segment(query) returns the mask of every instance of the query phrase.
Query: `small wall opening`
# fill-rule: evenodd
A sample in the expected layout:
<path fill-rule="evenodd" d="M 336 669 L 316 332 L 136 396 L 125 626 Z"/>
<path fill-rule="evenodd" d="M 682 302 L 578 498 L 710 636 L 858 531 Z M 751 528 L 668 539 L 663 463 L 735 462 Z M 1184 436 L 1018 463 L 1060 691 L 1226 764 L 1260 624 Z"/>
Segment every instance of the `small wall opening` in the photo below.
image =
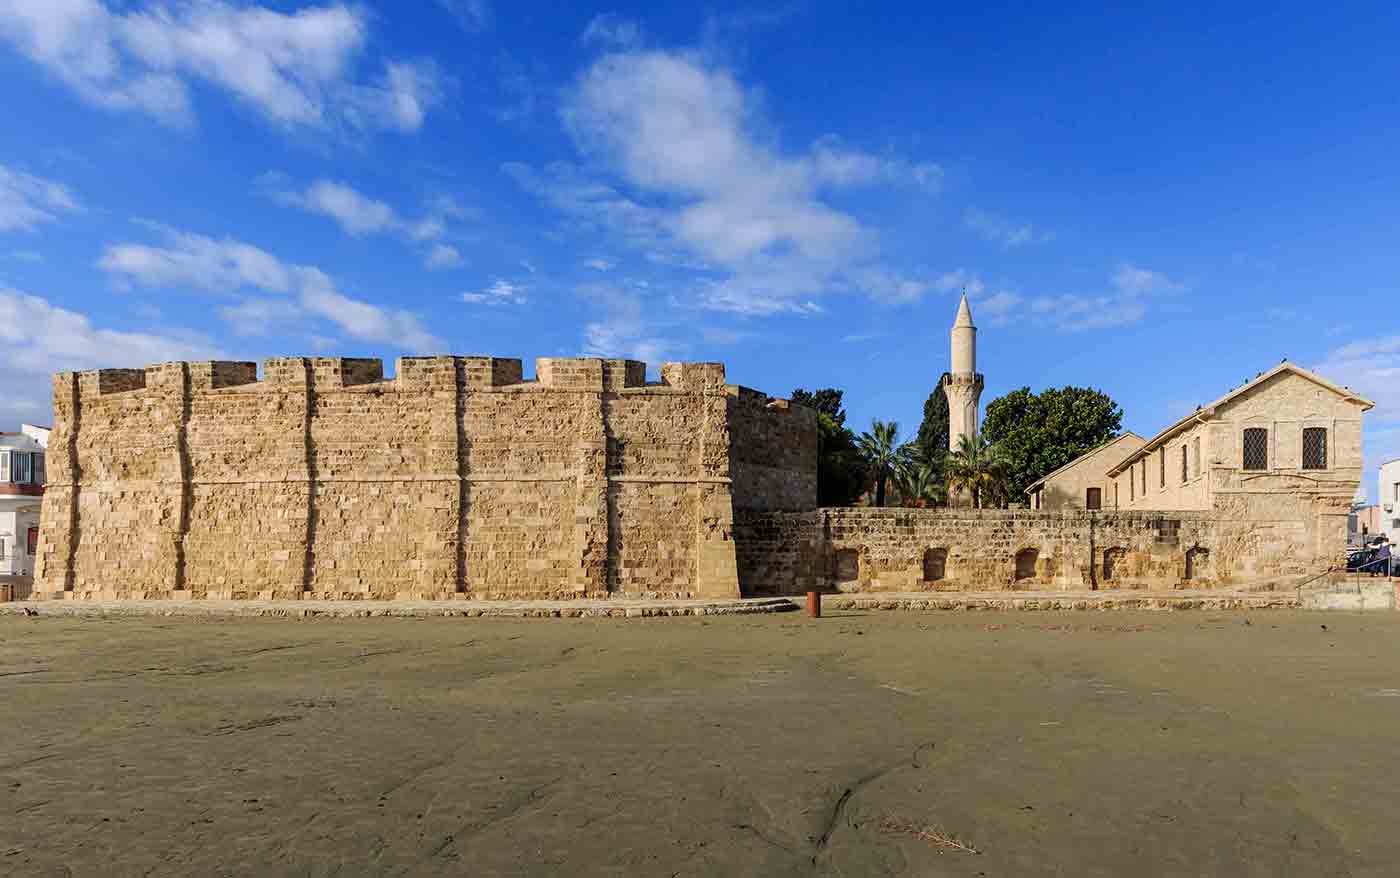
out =
<path fill-rule="evenodd" d="M 1185 559 L 1185 580 L 1198 580 L 1210 578 L 1210 553 L 1208 549 L 1197 546 L 1187 551 Z"/>
<path fill-rule="evenodd" d="M 1037 549 L 1031 548 L 1019 550 L 1015 557 L 1015 569 L 1014 578 L 1016 582 L 1033 579 L 1036 575 L 1036 567 L 1039 553 Z"/>
<path fill-rule="evenodd" d="M 1105 550 L 1103 555 L 1102 570 L 1102 579 L 1111 580 L 1121 576 L 1126 555 L 1126 549 L 1121 547 L 1113 547 Z"/>
<path fill-rule="evenodd" d="M 855 584 L 859 578 L 859 550 L 851 548 L 837 549 L 834 556 L 833 570 L 832 574 L 834 582 L 838 585 L 849 584 Z"/>
<path fill-rule="evenodd" d="M 928 583 L 933 583 L 944 579 L 946 575 L 946 565 L 948 550 L 944 548 L 930 548 L 925 551 L 923 559 L 923 582 Z"/>
<path fill-rule="evenodd" d="M 1086 489 L 1086 510 L 1102 510 L 1102 490 L 1098 487 L 1091 487 Z"/>

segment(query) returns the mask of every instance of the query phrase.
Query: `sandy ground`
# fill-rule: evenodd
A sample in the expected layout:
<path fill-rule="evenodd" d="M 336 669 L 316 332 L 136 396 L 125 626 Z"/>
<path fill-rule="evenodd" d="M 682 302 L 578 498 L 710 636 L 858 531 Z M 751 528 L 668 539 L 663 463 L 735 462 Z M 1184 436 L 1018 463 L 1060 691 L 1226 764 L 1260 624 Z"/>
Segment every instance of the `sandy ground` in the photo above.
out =
<path fill-rule="evenodd" d="M 0 619 L 0 875 L 546 875 L 1385 876 L 1399 874 L 1400 614 L 1270 613 L 891 614 L 620 621 Z M 978 854 L 939 843 L 953 837 Z"/>

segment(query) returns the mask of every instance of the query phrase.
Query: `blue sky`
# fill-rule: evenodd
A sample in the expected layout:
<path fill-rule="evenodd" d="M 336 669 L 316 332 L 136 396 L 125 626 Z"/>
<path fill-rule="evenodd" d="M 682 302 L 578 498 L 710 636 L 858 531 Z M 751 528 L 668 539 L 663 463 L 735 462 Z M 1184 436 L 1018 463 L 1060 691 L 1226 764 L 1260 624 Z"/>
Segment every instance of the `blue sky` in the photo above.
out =
<path fill-rule="evenodd" d="M 48 420 L 48 372 L 176 359 L 304 354 L 384 356 L 437 352 L 519 356 L 619 356 L 726 361 L 731 380 L 784 396 L 797 386 L 842 386 L 856 426 L 877 415 L 916 429 L 923 400 L 947 364 L 947 333 L 961 288 L 972 297 L 988 400 L 1015 387 L 1090 384 L 1123 404 L 1126 426 L 1146 435 L 1288 356 L 1376 400 L 1367 424 L 1368 490 L 1377 460 L 1400 455 L 1400 162 L 1400 14 L 1393 5 L 1174 6 L 1158 13 L 1104 13 L 1100 4 L 1060 4 L 1045 13 L 995 4 L 797 4 L 731 6 L 534 4 L 465 0 L 388 4 L 0 0 L 0 315 L 11 381 L 0 411 L 5 423 Z"/>

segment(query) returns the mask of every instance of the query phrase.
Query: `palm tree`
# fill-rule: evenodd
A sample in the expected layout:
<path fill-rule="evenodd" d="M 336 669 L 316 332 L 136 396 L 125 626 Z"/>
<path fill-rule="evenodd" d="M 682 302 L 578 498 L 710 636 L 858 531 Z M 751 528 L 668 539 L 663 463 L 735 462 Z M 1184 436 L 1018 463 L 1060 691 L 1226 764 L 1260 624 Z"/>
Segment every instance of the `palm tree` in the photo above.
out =
<path fill-rule="evenodd" d="M 905 505 L 923 508 L 936 505 L 946 499 L 946 488 L 937 469 L 928 463 L 920 461 L 912 455 L 904 455 L 897 468 L 895 483 Z"/>
<path fill-rule="evenodd" d="M 990 502 L 998 502 L 1005 498 L 1005 461 L 998 448 L 980 433 L 975 437 L 961 436 L 957 448 L 948 455 L 945 464 L 950 486 L 955 489 L 970 492 L 977 508 L 982 508 L 984 499 Z"/>
<path fill-rule="evenodd" d="M 897 421 L 884 422 L 873 418 L 871 431 L 865 432 L 859 437 L 858 444 L 861 452 L 870 468 L 876 484 L 876 506 L 884 507 L 887 480 L 894 476 L 899 457 L 898 426 Z"/>

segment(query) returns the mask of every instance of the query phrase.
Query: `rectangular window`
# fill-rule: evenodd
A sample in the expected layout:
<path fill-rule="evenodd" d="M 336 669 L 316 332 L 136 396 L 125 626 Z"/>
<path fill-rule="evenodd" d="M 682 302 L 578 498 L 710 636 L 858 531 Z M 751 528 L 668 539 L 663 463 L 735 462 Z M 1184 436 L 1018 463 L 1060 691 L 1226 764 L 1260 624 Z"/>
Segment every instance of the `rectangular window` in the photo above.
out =
<path fill-rule="evenodd" d="M 1188 480 L 1188 453 L 1187 446 L 1183 444 L 1181 448 L 1181 481 L 1184 485 Z"/>
<path fill-rule="evenodd" d="M 13 481 L 22 484 L 27 484 L 32 483 L 32 464 L 30 454 L 22 452 L 15 452 L 13 456 L 12 466 L 14 470 L 14 476 Z"/>
<path fill-rule="evenodd" d="M 1114 504 L 1115 510 L 1119 505 L 1119 485 L 1117 480 L 1115 480 L 1114 485 Z"/>
<path fill-rule="evenodd" d="M 1242 469 L 1250 471 L 1266 470 L 1268 466 L 1268 430 L 1263 428 L 1248 428 L 1243 431 L 1242 442 Z"/>
<path fill-rule="evenodd" d="M 1141 464 L 1140 475 L 1141 473 L 1141 490 L 1145 499 L 1147 492 L 1147 462 L 1145 458 Z"/>
<path fill-rule="evenodd" d="M 11 482 L 11 460 L 12 454 L 8 451 L 0 451 L 0 482 L 6 483 Z"/>
<path fill-rule="evenodd" d="M 1304 428 L 1303 433 L 1303 458 L 1302 463 L 1304 469 L 1325 470 L 1327 466 L 1327 430 L 1323 428 Z"/>
<path fill-rule="evenodd" d="M 1159 450 L 1159 452 L 1160 487 L 1164 489 L 1166 485 L 1166 446 L 1162 446 Z"/>
<path fill-rule="evenodd" d="M 27 533 L 27 552 L 29 556 L 34 556 L 37 551 L 38 535 L 39 531 L 38 527 L 29 527 Z"/>
<path fill-rule="evenodd" d="M 1193 454 L 1195 466 L 1194 474 L 1198 476 L 1202 473 L 1201 445 L 1201 441 L 1200 437 L 1196 437 L 1193 441 Z"/>
<path fill-rule="evenodd" d="M 1086 508 L 1089 510 L 1100 510 L 1102 507 L 1101 488 L 1095 487 L 1091 487 L 1086 490 Z"/>
<path fill-rule="evenodd" d="M 46 455 L 41 452 L 37 452 L 32 455 L 34 463 L 34 480 L 35 484 L 42 485 L 46 484 Z"/>
<path fill-rule="evenodd" d="M 1128 471 L 1128 481 L 1130 498 L 1130 502 L 1136 500 L 1135 482 L 1133 474 L 1131 470 Z"/>

